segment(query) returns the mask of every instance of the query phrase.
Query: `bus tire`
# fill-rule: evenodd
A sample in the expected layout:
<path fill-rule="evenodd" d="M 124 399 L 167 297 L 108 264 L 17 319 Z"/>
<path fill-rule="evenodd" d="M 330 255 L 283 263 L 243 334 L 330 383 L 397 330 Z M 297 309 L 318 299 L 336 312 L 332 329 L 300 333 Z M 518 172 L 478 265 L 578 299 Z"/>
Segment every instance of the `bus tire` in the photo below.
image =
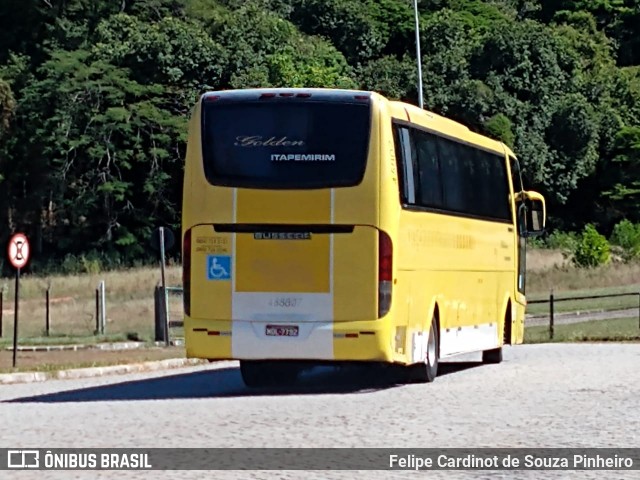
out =
<path fill-rule="evenodd" d="M 250 360 L 240 360 L 240 370 L 243 381 L 247 387 L 254 388 L 258 388 L 294 385 L 301 370 L 292 365 L 285 362 Z"/>
<path fill-rule="evenodd" d="M 485 364 L 500 364 L 503 360 L 503 352 L 502 346 L 498 348 L 489 350 L 482 351 L 482 362 Z M 505 315 L 503 337 L 503 344 L 511 344 L 511 322 L 510 307 Z"/>
<path fill-rule="evenodd" d="M 429 335 L 427 345 L 427 350 L 425 358 L 423 362 L 409 366 L 410 375 L 409 376 L 411 381 L 419 383 L 430 383 L 434 381 L 437 376 L 439 360 L 439 336 L 437 322 L 435 315 L 432 319 L 429 331 Z"/>
<path fill-rule="evenodd" d="M 482 362 L 485 364 L 497 364 L 501 363 L 503 359 L 502 348 L 496 348 L 498 349 L 485 350 L 482 354 Z"/>

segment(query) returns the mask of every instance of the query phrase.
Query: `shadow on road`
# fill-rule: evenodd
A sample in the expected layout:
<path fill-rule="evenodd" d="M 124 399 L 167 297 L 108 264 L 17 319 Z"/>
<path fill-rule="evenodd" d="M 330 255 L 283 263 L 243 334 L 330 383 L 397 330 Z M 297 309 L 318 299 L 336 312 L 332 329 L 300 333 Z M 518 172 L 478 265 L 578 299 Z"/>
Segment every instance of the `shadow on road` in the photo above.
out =
<path fill-rule="evenodd" d="M 460 372 L 474 368 L 480 367 L 484 365 L 482 362 L 476 362 L 467 361 L 463 362 L 440 363 L 438 370 L 438 377 L 439 377 Z"/>
<path fill-rule="evenodd" d="M 319 367 L 303 374 L 297 384 L 291 387 L 257 389 L 245 387 L 238 367 L 217 369 L 125 382 L 8 400 L 2 403 L 46 403 L 153 400 L 215 398 L 252 396 L 313 395 L 351 393 L 368 393 L 403 386 L 397 380 L 397 376 L 379 371 L 373 372 L 361 368 L 337 369 L 326 367 Z M 481 364 L 472 362 L 440 364 L 440 376 L 462 371 Z"/>

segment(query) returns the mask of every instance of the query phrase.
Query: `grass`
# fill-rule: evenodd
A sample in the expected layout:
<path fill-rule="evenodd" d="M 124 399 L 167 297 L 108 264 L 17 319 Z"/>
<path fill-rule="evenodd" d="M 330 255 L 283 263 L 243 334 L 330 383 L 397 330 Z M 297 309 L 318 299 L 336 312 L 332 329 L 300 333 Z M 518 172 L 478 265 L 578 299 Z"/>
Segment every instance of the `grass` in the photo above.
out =
<path fill-rule="evenodd" d="M 51 372 L 65 369 L 127 364 L 178 358 L 185 358 L 184 349 L 179 347 L 149 347 L 140 349 L 112 351 L 90 350 L 43 352 L 17 352 L 17 368 L 12 368 L 12 360 L 13 352 L 7 351 L 0 351 L 0 373 L 7 373 L 28 371 Z"/>
<path fill-rule="evenodd" d="M 50 334 L 56 338 L 73 337 L 91 337 L 96 329 L 96 309 L 95 290 L 100 281 L 105 280 L 107 320 L 105 334 L 109 336 L 115 335 L 119 338 L 136 338 L 146 342 L 154 339 L 154 305 L 153 294 L 155 286 L 161 282 L 159 268 L 140 268 L 100 274 L 43 277 L 27 276 L 22 277 L 20 287 L 19 332 L 20 338 L 45 338 L 46 314 L 45 291 L 50 287 Z M 3 291 L 3 341 L 12 338 L 13 332 L 14 304 L 14 282 L 10 279 L 0 279 L 0 291 Z M 170 316 L 172 320 L 178 320 L 182 318 L 181 296 L 170 295 Z M 166 269 L 167 285 L 181 285 L 181 267 L 172 266 Z"/>
<path fill-rule="evenodd" d="M 143 298 L 147 296 L 154 286 L 160 283 L 160 268 L 144 267 L 138 268 L 92 274 L 73 275 L 69 276 L 59 275 L 41 277 L 26 275 L 21 276 L 20 290 L 21 300 L 44 300 L 44 293 L 50 285 L 52 297 L 94 298 L 95 292 L 99 282 L 104 280 L 109 293 L 113 300 L 119 300 Z M 177 266 L 167 266 L 166 271 L 166 280 L 168 285 L 181 284 L 181 268 Z M 0 283 L 0 289 L 5 291 L 5 302 L 13 299 L 14 278 L 1 278 Z"/>
<path fill-rule="evenodd" d="M 574 267 L 563 260 L 560 252 L 552 250 L 529 250 L 527 257 L 527 290 L 530 297 L 538 295 L 547 295 L 552 288 L 556 293 L 603 289 L 613 289 L 618 291 L 623 287 L 634 288 L 640 292 L 640 263 L 634 263 L 625 264 L 619 263 L 611 263 L 597 268 L 583 269 Z"/>
<path fill-rule="evenodd" d="M 529 249 L 527 259 L 528 272 L 527 277 L 527 300 L 547 300 L 552 289 L 556 299 L 579 296 L 592 296 L 623 293 L 640 293 L 640 264 L 636 263 L 625 264 L 614 263 L 591 269 L 580 269 L 573 266 L 564 258 L 561 252 L 553 250 Z M 639 307 L 639 299 L 636 294 L 622 297 L 604 298 L 574 301 L 562 301 L 554 303 L 554 312 L 568 312 L 598 310 L 613 310 Z M 546 314 L 549 310 L 549 303 L 528 305 L 526 314 Z"/>
<path fill-rule="evenodd" d="M 39 363 L 35 365 L 22 366 L 18 365 L 16 368 L 4 367 L 0 367 L 0 374 L 27 372 L 56 372 L 61 370 L 78 369 L 119 365 L 123 365 L 139 362 L 131 359 L 110 360 L 97 361 L 88 361 L 84 362 L 80 361 L 72 361 L 64 364 L 48 363 Z M 139 360 L 140 362 L 149 360 L 146 360 Z"/>
<path fill-rule="evenodd" d="M 524 341 L 529 344 L 533 343 L 564 342 L 640 342 L 640 329 L 637 318 L 620 318 L 616 319 L 601 320 L 569 324 L 555 326 L 553 339 L 549 339 L 549 328 L 545 326 L 526 327 Z"/>
<path fill-rule="evenodd" d="M 527 253 L 527 269 L 531 272 L 541 272 L 556 268 L 563 268 L 569 266 L 569 263 L 560 250 L 542 249 L 533 249 L 528 246 Z"/>
<path fill-rule="evenodd" d="M 622 286 L 558 291 L 554 289 L 554 312 L 558 313 L 597 310 L 611 310 L 633 308 L 639 309 L 639 303 L 640 285 L 624 285 Z M 548 314 L 549 310 L 549 302 L 541 304 L 531 304 L 527 306 L 527 314 L 537 315 L 540 314 Z M 561 300 L 565 298 L 582 297 L 615 294 L 620 294 L 622 293 L 628 293 L 633 295 L 614 297 L 579 300 Z M 544 300 L 549 300 L 549 291 L 543 294 L 539 293 L 527 294 L 527 301 Z"/>
<path fill-rule="evenodd" d="M 32 346 L 53 345 L 71 345 L 75 344 L 94 345 L 100 343 L 122 342 L 129 341 L 137 341 L 129 336 L 122 334 L 104 335 L 84 336 L 79 336 L 61 335 L 63 334 L 46 337 L 32 337 L 28 338 L 28 345 Z M 12 347 L 13 343 L 13 337 L 7 337 L 0 339 L 0 348 Z M 18 345 L 22 344 L 19 340 Z"/>

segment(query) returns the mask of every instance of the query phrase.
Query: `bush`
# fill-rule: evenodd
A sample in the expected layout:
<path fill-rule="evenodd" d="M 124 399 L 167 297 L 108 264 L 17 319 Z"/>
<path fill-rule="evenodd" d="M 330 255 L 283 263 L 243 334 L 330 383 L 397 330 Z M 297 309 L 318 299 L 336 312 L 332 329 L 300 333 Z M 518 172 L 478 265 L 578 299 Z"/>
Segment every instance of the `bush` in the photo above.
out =
<path fill-rule="evenodd" d="M 549 248 L 545 240 L 541 237 L 530 237 L 532 238 L 527 238 L 527 248 L 538 249 L 545 249 Z"/>
<path fill-rule="evenodd" d="M 578 236 L 575 232 L 571 232 L 553 231 L 546 240 L 547 247 L 551 249 L 555 249 L 564 251 L 569 252 L 574 252 L 576 249 L 579 242 Z"/>
<path fill-rule="evenodd" d="M 578 235 L 574 232 L 565 232 L 557 230 L 548 235 L 530 238 L 527 239 L 528 248 L 561 250 L 566 256 L 570 256 L 575 250 L 579 240 Z"/>
<path fill-rule="evenodd" d="M 573 252 L 573 263 L 579 267 L 594 267 L 608 263 L 611 255 L 610 246 L 606 238 L 598 232 L 592 224 L 586 225 L 578 242 Z"/>
<path fill-rule="evenodd" d="M 611 244 L 619 247 L 618 252 L 623 261 L 629 262 L 640 257 L 640 224 L 634 224 L 628 220 L 623 220 L 614 227 L 610 240 Z"/>

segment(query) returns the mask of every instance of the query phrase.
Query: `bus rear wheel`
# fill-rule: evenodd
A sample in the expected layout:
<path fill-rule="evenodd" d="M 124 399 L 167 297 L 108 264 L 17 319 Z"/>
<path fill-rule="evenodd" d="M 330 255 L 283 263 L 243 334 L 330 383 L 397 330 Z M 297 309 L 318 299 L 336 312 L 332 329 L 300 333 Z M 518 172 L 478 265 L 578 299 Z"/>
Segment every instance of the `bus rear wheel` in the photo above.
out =
<path fill-rule="evenodd" d="M 482 362 L 485 364 L 497 364 L 501 363 L 503 359 L 502 348 L 496 348 L 498 349 L 487 350 L 482 352 Z"/>
<path fill-rule="evenodd" d="M 287 386 L 295 384 L 299 375 L 301 370 L 298 366 L 291 363 L 279 361 L 241 360 L 240 363 L 240 370 L 243 381 L 247 387 L 256 388 L 282 386 Z"/>
<path fill-rule="evenodd" d="M 482 351 L 482 362 L 485 364 L 500 364 L 503 360 L 503 351 L 502 347 L 494 349 Z M 506 313 L 504 322 L 503 341 L 503 345 L 511 344 L 511 322 L 510 307 Z"/>
<path fill-rule="evenodd" d="M 434 381 L 437 376 L 439 360 L 439 348 L 437 320 L 436 321 L 435 315 L 432 319 L 429 331 L 427 345 L 427 349 L 425 357 L 422 363 L 416 364 L 409 366 L 409 376 L 411 381 L 422 383 L 429 383 Z"/>

